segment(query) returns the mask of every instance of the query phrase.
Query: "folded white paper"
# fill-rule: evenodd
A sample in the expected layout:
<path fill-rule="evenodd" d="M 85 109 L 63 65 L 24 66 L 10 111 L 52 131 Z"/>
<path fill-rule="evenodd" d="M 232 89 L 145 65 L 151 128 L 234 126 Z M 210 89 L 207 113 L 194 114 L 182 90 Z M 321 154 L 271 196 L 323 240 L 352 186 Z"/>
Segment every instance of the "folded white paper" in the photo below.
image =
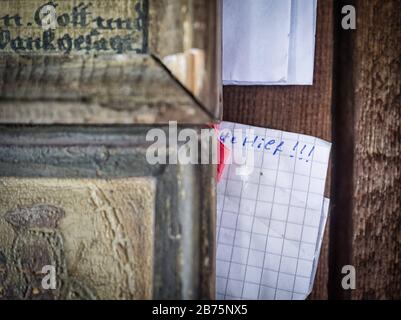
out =
<path fill-rule="evenodd" d="M 217 286 L 216 299 L 244 299 L 277 300 L 306 299 L 312 289 L 329 208 L 329 201 L 324 198 L 325 187 L 331 144 L 327 142 L 313 137 L 280 131 L 253 127 L 223 122 L 220 129 L 220 139 L 231 152 L 232 164 L 228 164 L 218 185 L 217 208 Z"/>
<path fill-rule="evenodd" d="M 291 22 L 291 0 L 223 0 L 223 79 L 225 83 L 232 82 L 236 83 L 251 82 L 263 82 L 267 81 L 276 82 L 287 80 L 288 66 L 289 38 Z"/>
<path fill-rule="evenodd" d="M 316 25 L 317 0 L 254 0 L 250 1 L 230 0 L 223 0 L 223 83 L 227 85 L 313 85 Z"/>

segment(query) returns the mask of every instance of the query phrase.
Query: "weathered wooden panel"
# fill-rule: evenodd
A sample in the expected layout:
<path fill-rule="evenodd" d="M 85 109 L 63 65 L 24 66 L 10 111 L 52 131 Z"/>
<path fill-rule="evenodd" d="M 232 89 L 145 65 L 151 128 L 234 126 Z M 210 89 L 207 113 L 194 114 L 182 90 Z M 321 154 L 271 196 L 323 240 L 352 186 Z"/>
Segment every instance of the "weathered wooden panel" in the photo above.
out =
<path fill-rule="evenodd" d="M 333 231 L 338 235 L 334 244 L 332 298 L 377 299 L 401 299 L 401 174 L 400 170 L 401 156 L 401 77 L 401 22 L 400 18 L 401 2 L 396 0 L 382 1 L 368 1 L 358 0 L 351 2 L 357 8 L 357 31 L 343 31 L 338 20 L 338 44 L 337 48 L 338 62 L 338 82 L 335 109 L 338 120 L 335 124 L 339 127 L 346 125 L 345 132 L 337 138 L 339 156 L 344 156 L 338 162 L 344 164 L 336 169 L 337 180 L 335 184 L 336 208 L 334 214 L 338 220 Z M 341 289 L 341 268 L 347 263 L 356 267 L 356 290 L 348 292 Z M 339 6 L 349 4 L 350 1 L 340 1 Z"/>
<path fill-rule="evenodd" d="M 249 87 L 229 86 L 224 86 L 224 120 L 253 125 L 272 128 L 316 136 L 331 141 L 332 69 L 333 53 L 333 1 L 318 1 L 318 11 L 315 74 L 313 86 L 253 86 Z M 327 298 L 328 266 L 328 234 L 329 226 L 327 226 L 314 291 L 311 298 Z M 328 187 L 326 196 L 330 194 Z"/>
<path fill-rule="evenodd" d="M 3 297 L 19 299 L 69 299 L 73 298 L 86 299 L 151 299 L 153 294 L 153 269 L 155 181 L 151 178 L 134 178 L 110 180 L 61 179 L 15 178 L 0 178 L 0 224 L 1 228 L 0 249 L 5 260 L 6 277 L 0 285 Z M 41 284 L 43 277 L 41 270 L 46 265 L 54 266 L 59 284 L 56 290 L 44 290 Z"/>
<path fill-rule="evenodd" d="M 144 139 L 149 128 L 143 127 L 126 128 L 34 127 L 0 127 L 0 298 L 39 299 L 85 298 L 114 299 L 157 298 L 162 299 L 209 299 L 214 297 L 215 195 L 215 165 L 150 165 L 146 158 L 146 150 L 152 144 Z M 40 284 L 43 276 L 40 272 L 44 264 L 55 265 L 60 286 L 58 291 L 51 293 L 42 290 Z M 159 151 L 168 154 L 172 147 Z M 199 143 L 199 148 L 205 148 L 204 144 Z M 161 128 L 167 135 L 168 129 Z"/>
<path fill-rule="evenodd" d="M 110 56 L 101 56 L 97 57 L 87 56 L 41 56 L 35 57 L 10 56 L 1 58 L 0 65 L 1 80 L 0 123 L 71 124 L 100 123 L 104 124 L 145 123 L 165 123 L 171 120 L 183 121 L 189 123 L 205 123 L 211 119 L 206 109 L 189 94 L 171 75 L 159 61 L 147 56 L 124 57 Z"/>
<path fill-rule="evenodd" d="M 164 123 L 170 120 L 200 124 L 218 117 L 220 113 L 220 2 L 216 0 L 201 3 L 195 0 L 123 0 L 99 0 L 78 2 L 62 0 L 49 3 L 38 0 L 27 0 L 17 1 L 1 0 L 0 39 L 0 122 L 47 123 Z M 25 117 L 28 107 L 24 105 L 27 101 L 42 104 Z M 55 22 L 54 29 L 42 25 L 45 20 Z M 56 100 L 61 105 L 48 104 L 48 100 Z M 20 100 L 15 106 L 11 106 L 9 100 Z M 53 15 L 42 12 L 46 5 Z"/>
<path fill-rule="evenodd" d="M 282 130 L 299 132 L 328 140 L 331 138 L 331 110 L 333 38 L 332 34 L 333 14 L 332 1 L 318 1 L 316 53 L 314 81 L 314 86 L 224 86 L 224 120 L 238 122 Z"/>
<path fill-rule="evenodd" d="M 149 15 L 149 0 L 131 0 L 115 1 L 101 0 L 76 2 L 67 0 L 50 1 L 36 0 L 24 0 L 20 1 L 6 0 L 1 0 L 2 9 L 2 26 L 0 47 L 3 53 L 30 54 L 72 54 L 77 55 L 90 53 L 94 54 L 111 53 L 119 54 L 124 53 L 148 53 Z"/>
<path fill-rule="evenodd" d="M 200 100 L 212 113 L 216 118 L 220 118 L 221 112 L 221 98 L 222 94 L 221 77 L 221 0 L 157 0 L 150 2 L 150 26 L 149 39 L 150 52 L 162 60 L 178 79 L 197 96 Z"/>

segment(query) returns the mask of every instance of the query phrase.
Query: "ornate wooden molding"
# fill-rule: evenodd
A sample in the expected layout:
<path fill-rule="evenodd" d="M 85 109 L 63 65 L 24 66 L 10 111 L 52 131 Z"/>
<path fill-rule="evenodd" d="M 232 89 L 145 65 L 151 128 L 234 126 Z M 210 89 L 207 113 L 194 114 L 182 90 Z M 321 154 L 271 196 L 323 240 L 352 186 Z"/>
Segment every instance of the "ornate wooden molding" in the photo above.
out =
<path fill-rule="evenodd" d="M 212 299 L 214 295 L 214 257 L 215 167 L 200 165 L 149 165 L 146 159 L 146 150 L 151 143 L 145 141 L 147 127 L 125 128 L 69 128 L 67 135 L 64 127 L 12 127 L 1 127 L 0 132 L 0 251 L 0 298 L 35 299 L 70 299 L 74 298 L 125 299 Z M 41 283 L 43 276 L 41 270 L 44 265 L 55 265 L 60 284 L 55 291 L 42 290 Z"/>
<path fill-rule="evenodd" d="M 221 90 L 220 67 L 220 1 L 178 0 L 97 0 L 76 2 L 63 0 L 56 1 L 30 0 L 15 1 L 1 0 L 6 15 L 0 21 L 0 123 L 164 123 L 174 120 L 184 123 L 204 123 L 220 117 Z M 43 10 L 48 7 L 53 8 L 56 15 L 53 21 Z M 43 22 L 50 20 L 56 25 L 54 30 Z"/>

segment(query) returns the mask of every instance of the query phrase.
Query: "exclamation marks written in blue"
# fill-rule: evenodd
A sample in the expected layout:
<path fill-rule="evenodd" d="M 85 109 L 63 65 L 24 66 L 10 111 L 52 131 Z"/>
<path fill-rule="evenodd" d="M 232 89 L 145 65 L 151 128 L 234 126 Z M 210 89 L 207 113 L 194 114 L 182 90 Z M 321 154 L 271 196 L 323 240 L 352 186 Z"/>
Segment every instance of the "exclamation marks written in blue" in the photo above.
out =
<path fill-rule="evenodd" d="M 311 161 L 311 158 L 315 149 L 315 146 L 313 146 L 309 151 L 307 145 L 303 145 L 302 149 L 300 149 L 299 156 L 298 160 L 304 160 L 307 162 Z M 293 151 L 296 155 L 296 151 L 297 151 L 300 145 L 298 141 L 294 146 L 293 149 Z M 290 155 L 291 158 L 295 158 L 297 156 L 295 155 Z"/>

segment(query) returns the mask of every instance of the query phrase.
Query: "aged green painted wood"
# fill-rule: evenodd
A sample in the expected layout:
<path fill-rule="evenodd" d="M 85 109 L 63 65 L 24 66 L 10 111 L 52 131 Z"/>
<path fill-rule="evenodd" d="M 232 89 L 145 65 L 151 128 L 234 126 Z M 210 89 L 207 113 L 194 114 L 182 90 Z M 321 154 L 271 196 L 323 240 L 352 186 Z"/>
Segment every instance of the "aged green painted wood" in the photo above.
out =
<path fill-rule="evenodd" d="M 74 298 L 103 299 L 210 299 L 214 297 L 215 195 L 215 167 L 202 165 L 149 165 L 146 159 L 146 152 L 151 143 L 145 140 L 148 127 L 115 128 L 55 127 L 16 127 L 0 127 L 0 281 L 0 298 L 35 299 L 70 299 Z M 41 288 L 42 264 L 55 265 L 59 283 L 58 290 L 50 292 Z M 199 148 L 205 148 L 203 144 L 199 143 Z"/>

